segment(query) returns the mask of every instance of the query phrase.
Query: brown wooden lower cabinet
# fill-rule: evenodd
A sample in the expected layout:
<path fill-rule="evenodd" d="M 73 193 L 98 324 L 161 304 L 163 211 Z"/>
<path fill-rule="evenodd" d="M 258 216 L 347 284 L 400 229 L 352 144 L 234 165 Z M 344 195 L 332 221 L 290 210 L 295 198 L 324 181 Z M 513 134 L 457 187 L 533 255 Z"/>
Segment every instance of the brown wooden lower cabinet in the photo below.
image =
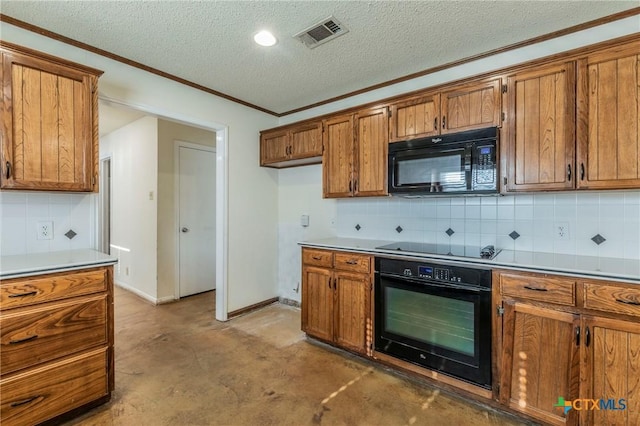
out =
<path fill-rule="evenodd" d="M 581 398 L 604 401 L 599 403 L 601 409 L 582 411 L 582 425 L 640 425 L 640 323 L 599 317 L 585 316 L 582 322 L 582 328 L 585 332 L 585 345 L 581 346 L 583 368 L 580 392 Z"/>
<path fill-rule="evenodd" d="M 108 401 L 114 386 L 113 329 L 113 290 L 112 265 L 81 270 L 4 280 L 0 285 L 0 417 L 3 425 L 31 425 L 50 420 L 74 410 Z"/>
<path fill-rule="evenodd" d="M 574 424 L 578 413 L 570 410 L 565 416 L 564 410 L 554 406 L 560 396 L 569 401 L 579 397 L 579 347 L 576 343 L 577 338 L 575 331 L 579 325 L 579 315 L 540 307 L 525 303 L 510 300 L 504 302 L 503 339 L 503 351 L 500 384 L 500 401 L 513 409 L 552 424 Z"/>
<path fill-rule="evenodd" d="M 357 353 L 370 354 L 371 334 L 367 332 L 371 325 L 372 258 L 366 255 L 352 254 L 322 250 L 303 248 L 302 283 L 302 329 L 308 335 Z"/>
<path fill-rule="evenodd" d="M 499 401 L 510 408 L 549 424 L 558 425 L 621 425 L 630 426 L 640 424 L 640 311 L 632 309 L 640 300 L 640 285 L 600 280 L 586 280 L 554 275 L 507 271 L 494 271 L 494 288 L 501 293 L 500 302 L 503 314 L 496 316 L 497 330 L 501 330 L 502 349 L 498 356 L 499 384 Z M 557 295 L 552 294 L 545 300 L 546 289 L 550 291 L 560 287 L 576 296 L 571 299 L 562 298 L 563 305 L 556 304 Z M 532 289 L 536 297 L 528 299 L 526 292 L 513 292 L 514 280 L 517 276 Z M 570 288 L 572 280 L 575 288 Z"/>

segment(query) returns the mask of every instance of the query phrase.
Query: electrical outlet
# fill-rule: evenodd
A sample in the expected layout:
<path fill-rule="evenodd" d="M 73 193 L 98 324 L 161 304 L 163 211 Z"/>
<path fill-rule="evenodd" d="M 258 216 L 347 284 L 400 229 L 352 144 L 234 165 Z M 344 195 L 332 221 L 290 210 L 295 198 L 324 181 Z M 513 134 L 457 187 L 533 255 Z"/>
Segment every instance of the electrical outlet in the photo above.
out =
<path fill-rule="evenodd" d="M 567 222 L 558 222 L 554 224 L 554 234 L 556 239 L 564 240 L 568 240 L 570 238 L 569 229 L 569 223 Z"/>
<path fill-rule="evenodd" d="M 53 221 L 38 221 L 37 224 L 37 240 L 53 240 Z"/>

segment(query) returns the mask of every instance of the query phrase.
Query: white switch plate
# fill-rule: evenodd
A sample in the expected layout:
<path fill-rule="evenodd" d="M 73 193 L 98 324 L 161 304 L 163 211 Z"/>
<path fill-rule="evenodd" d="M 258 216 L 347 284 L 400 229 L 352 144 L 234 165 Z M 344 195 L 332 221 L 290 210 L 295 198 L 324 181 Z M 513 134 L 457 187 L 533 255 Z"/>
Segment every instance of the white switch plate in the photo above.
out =
<path fill-rule="evenodd" d="M 302 214 L 300 220 L 301 226 L 306 227 L 310 226 L 309 225 L 309 215 L 305 214 Z"/>
<path fill-rule="evenodd" d="M 53 221 L 38 221 L 37 224 L 37 240 L 53 240 Z"/>

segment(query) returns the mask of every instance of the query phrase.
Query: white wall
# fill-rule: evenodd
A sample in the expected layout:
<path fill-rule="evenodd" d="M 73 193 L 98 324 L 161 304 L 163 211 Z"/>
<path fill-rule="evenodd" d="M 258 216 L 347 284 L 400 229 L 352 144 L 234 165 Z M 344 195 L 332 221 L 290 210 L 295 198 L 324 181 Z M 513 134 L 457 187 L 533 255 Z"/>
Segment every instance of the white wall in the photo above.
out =
<path fill-rule="evenodd" d="M 153 117 L 143 117 L 101 138 L 101 157 L 111 156 L 112 178 L 112 198 L 111 211 L 112 217 L 111 240 L 112 249 L 111 254 L 118 257 L 119 262 L 115 269 L 114 279 L 117 284 L 129 289 L 154 302 L 157 300 L 157 228 L 158 120 Z"/>
<path fill-rule="evenodd" d="M 280 170 L 279 175 L 279 203 L 281 207 L 278 228 L 278 243 L 279 296 L 294 301 L 300 302 L 301 293 L 298 291 L 301 277 L 301 251 L 296 242 L 317 238 L 322 238 L 336 233 L 335 221 L 337 216 L 336 205 L 336 199 L 322 199 L 322 186 L 321 181 L 322 169 L 321 165 L 313 165 Z M 302 227 L 299 217 L 304 214 L 308 214 L 310 218 L 308 227 Z"/>
<path fill-rule="evenodd" d="M 0 252 L 1 256 L 86 248 L 95 246 L 95 226 L 92 219 L 95 215 L 95 202 L 96 198 L 95 194 L 19 191 L 1 191 L 0 196 Z M 36 229 L 38 221 L 53 221 L 53 240 L 37 240 Z M 71 239 L 67 238 L 64 234 L 71 230 L 77 234 Z"/>
<path fill-rule="evenodd" d="M 277 237 L 278 205 L 277 172 L 259 167 L 259 130 L 277 126 L 278 120 L 272 116 L 97 55 L 2 22 L 0 28 L 3 40 L 15 43 L 103 70 L 105 74 L 100 78 L 99 89 L 101 97 L 160 115 L 212 129 L 228 129 L 228 219 L 228 281 L 227 310 L 232 311 L 277 296 Z"/>
<path fill-rule="evenodd" d="M 158 192 L 157 196 L 158 216 L 157 231 L 158 251 L 157 287 L 158 301 L 175 300 L 176 253 L 178 241 L 176 231 L 178 226 L 175 209 L 175 188 L 174 149 L 176 140 L 202 145 L 215 147 L 216 137 L 215 132 L 185 125 L 165 120 L 158 120 Z M 212 182 L 211 192 L 215 194 L 215 187 Z"/>

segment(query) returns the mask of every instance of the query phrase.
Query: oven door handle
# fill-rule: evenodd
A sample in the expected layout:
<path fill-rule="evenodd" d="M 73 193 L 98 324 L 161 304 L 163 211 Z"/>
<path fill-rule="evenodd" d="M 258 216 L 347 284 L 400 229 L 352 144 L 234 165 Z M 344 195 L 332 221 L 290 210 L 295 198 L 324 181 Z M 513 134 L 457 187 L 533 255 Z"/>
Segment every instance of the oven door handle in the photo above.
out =
<path fill-rule="evenodd" d="M 470 291 L 474 292 L 491 291 L 490 289 L 478 287 L 470 285 L 462 285 L 455 283 L 448 283 L 450 282 L 443 283 L 435 281 L 427 280 L 422 280 L 413 278 L 408 276 L 400 275 L 390 274 L 379 272 L 380 278 L 386 278 L 400 282 L 408 282 L 419 285 L 427 287 L 434 287 L 446 289 L 453 289 Z"/>

